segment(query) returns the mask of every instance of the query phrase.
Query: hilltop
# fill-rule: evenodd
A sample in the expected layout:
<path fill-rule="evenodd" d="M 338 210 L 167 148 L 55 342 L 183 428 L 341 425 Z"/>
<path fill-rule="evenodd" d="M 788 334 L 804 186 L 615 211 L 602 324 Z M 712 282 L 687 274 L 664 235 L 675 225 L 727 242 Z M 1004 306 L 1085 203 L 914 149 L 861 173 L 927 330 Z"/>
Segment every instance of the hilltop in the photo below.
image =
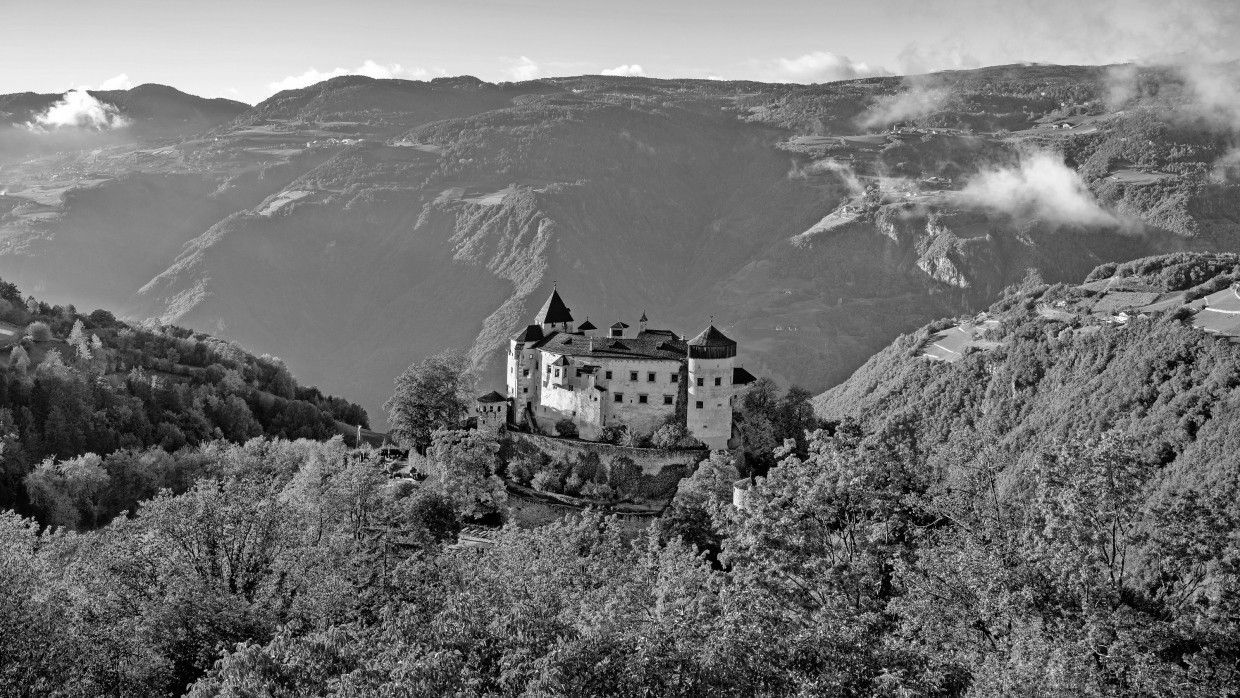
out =
<path fill-rule="evenodd" d="M 1230 126 L 1180 118 L 1196 109 L 1189 86 L 1178 72 L 1062 66 L 1005 66 L 912 79 L 874 78 L 813 86 L 589 76 L 494 84 L 466 77 L 419 82 L 349 76 L 282 93 L 194 135 L 162 139 L 142 137 L 87 151 L 68 149 L 33 160 L 3 162 L 0 185 L 0 272 L 39 292 L 91 298 L 130 317 L 191 325 L 285 357 L 306 381 L 358 396 L 373 412 L 391 390 L 391 378 L 412 361 L 451 346 L 467 346 L 489 380 L 499 381 L 504 342 L 556 281 L 597 303 L 573 312 L 610 322 L 636 307 L 667 326 L 699 328 L 712 313 L 741 344 L 748 370 L 818 391 L 840 382 L 892 339 L 935 318 L 981 310 L 1033 269 L 1047 282 L 1080 282 L 1097 264 L 1183 250 L 1236 250 L 1236 181 L 1216 166 L 1235 139 Z M 1077 208 L 1062 211 L 1046 201 L 1065 190 Z M 1117 83 L 1133 84 L 1126 101 L 1114 99 Z"/>

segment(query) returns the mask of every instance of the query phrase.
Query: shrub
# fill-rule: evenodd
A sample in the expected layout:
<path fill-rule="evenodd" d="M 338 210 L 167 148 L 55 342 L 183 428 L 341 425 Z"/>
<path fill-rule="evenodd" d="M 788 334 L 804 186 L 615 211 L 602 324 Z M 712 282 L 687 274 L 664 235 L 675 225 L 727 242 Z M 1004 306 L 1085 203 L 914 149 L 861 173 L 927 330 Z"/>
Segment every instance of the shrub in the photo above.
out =
<path fill-rule="evenodd" d="M 599 441 L 605 443 L 614 444 L 622 444 L 627 438 L 627 428 L 623 425 L 619 426 L 607 426 L 602 429 L 600 434 Z"/>
<path fill-rule="evenodd" d="M 569 438 L 576 438 L 580 435 L 577 425 L 570 419 L 566 418 L 558 421 L 555 425 L 555 429 L 558 436 Z"/>
<path fill-rule="evenodd" d="M 604 483 L 587 482 L 581 489 L 581 497 L 589 499 L 608 502 L 615 498 L 615 491 L 608 485 Z"/>
<path fill-rule="evenodd" d="M 26 335 L 31 337 L 35 342 L 44 342 L 52 340 L 51 330 L 47 323 L 41 321 L 37 321 L 30 324 L 26 329 Z"/>
<path fill-rule="evenodd" d="M 560 490 L 560 479 L 557 473 L 550 470 L 544 470 L 535 474 L 530 483 L 535 490 L 542 492 L 554 492 L 558 493 Z"/>

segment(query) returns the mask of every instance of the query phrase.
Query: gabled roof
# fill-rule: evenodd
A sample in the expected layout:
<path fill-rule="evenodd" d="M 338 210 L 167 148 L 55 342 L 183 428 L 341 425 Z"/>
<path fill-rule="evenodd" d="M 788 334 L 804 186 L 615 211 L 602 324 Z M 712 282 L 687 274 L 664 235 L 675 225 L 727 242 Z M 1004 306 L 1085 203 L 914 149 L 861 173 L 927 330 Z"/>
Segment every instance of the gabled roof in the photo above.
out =
<path fill-rule="evenodd" d="M 540 325 L 547 324 L 557 324 L 567 322 L 572 322 L 573 319 L 569 310 L 559 295 L 557 290 L 553 289 L 553 292 L 535 318 L 536 323 Z"/>
<path fill-rule="evenodd" d="M 577 327 L 578 331 L 583 331 L 581 332 L 597 329 L 589 320 L 587 315 L 587 319 Z"/>
<path fill-rule="evenodd" d="M 519 342 L 536 342 L 542 340 L 545 336 L 540 325 L 530 325 L 525 328 L 513 336 L 513 340 Z"/>
<path fill-rule="evenodd" d="M 568 365 L 568 361 L 564 355 L 560 355 L 555 361 L 550 364 L 553 366 L 564 366 Z"/>
<path fill-rule="evenodd" d="M 709 347 L 724 347 L 728 346 L 735 347 L 737 343 L 722 333 L 712 323 L 708 328 L 692 339 L 688 341 L 688 346 Z"/>
<path fill-rule="evenodd" d="M 610 326 L 614 329 L 626 329 L 630 326 L 623 322 L 619 321 Z"/>
<path fill-rule="evenodd" d="M 477 398 L 476 401 L 480 403 L 490 403 L 507 402 L 508 398 L 507 398 L 496 391 L 492 391 Z"/>
<path fill-rule="evenodd" d="M 651 359 L 684 360 L 688 354 L 684 341 L 677 339 L 671 332 L 643 332 L 636 337 L 612 338 L 586 337 L 561 333 L 552 333 L 539 346 L 546 352 L 562 355 L 579 356 L 592 360 L 615 358 L 640 358 Z"/>

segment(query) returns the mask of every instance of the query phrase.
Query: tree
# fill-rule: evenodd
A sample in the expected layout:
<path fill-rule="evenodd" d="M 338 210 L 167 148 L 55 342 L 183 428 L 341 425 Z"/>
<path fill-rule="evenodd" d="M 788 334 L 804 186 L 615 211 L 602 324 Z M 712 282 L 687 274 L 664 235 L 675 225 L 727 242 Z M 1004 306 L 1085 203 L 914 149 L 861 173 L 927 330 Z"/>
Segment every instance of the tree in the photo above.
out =
<path fill-rule="evenodd" d="M 35 342 L 43 342 L 50 341 L 52 337 L 50 328 L 47 323 L 40 321 L 36 321 L 27 326 L 26 331 L 26 335 L 31 337 Z"/>
<path fill-rule="evenodd" d="M 477 431 L 439 429 L 432 434 L 432 446 L 428 453 L 434 470 L 436 486 L 452 502 L 454 507 L 465 517 L 476 517 L 500 511 L 507 499 L 505 486 L 496 474 L 499 467 L 499 446 L 493 437 Z"/>
<path fill-rule="evenodd" d="M 431 443 L 432 433 L 439 429 L 457 429 L 468 413 L 475 382 L 467 357 L 462 352 L 446 351 L 410 366 L 395 380 L 395 394 L 383 405 L 388 414 L 392 435 L 404 445 L 417 449 L 419 453 L 424 453 Z"/>
<path fill-rule="evenodd" d="M 24 375 L 27 371 L 30 364 L 30 360 L 27 351 L 19 344 L 14 346 L 11 352 L 8 366 L 20 375 Z"/>

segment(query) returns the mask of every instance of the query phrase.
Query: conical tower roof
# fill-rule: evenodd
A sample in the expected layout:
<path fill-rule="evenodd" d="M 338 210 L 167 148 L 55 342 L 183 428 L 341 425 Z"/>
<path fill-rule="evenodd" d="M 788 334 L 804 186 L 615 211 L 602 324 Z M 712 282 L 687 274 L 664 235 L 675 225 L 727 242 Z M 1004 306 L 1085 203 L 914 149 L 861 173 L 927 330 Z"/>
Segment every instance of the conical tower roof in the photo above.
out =
<path fill-rule="evenodd" d="M 730 346 L 735 347 L 737 343 L 725 335 L 712 324 L 687 343 L 691 346 L 714 347 Z"/>
<path fill-rule="evenodd" d="M 718 330 L 712 323 L 708 328 L 692 339 L 687 342 L 689 357 L 695 359 L 722 359 L 735 357 L 737 349 L 737 343 Z"/>
<path fill-rule="evenodd" d="M 569 308 L 566 306 L 554 287 L 553 292 L 543 306 L 535 319 L 536 324 L 556 324 L 573 321 Z"/>

